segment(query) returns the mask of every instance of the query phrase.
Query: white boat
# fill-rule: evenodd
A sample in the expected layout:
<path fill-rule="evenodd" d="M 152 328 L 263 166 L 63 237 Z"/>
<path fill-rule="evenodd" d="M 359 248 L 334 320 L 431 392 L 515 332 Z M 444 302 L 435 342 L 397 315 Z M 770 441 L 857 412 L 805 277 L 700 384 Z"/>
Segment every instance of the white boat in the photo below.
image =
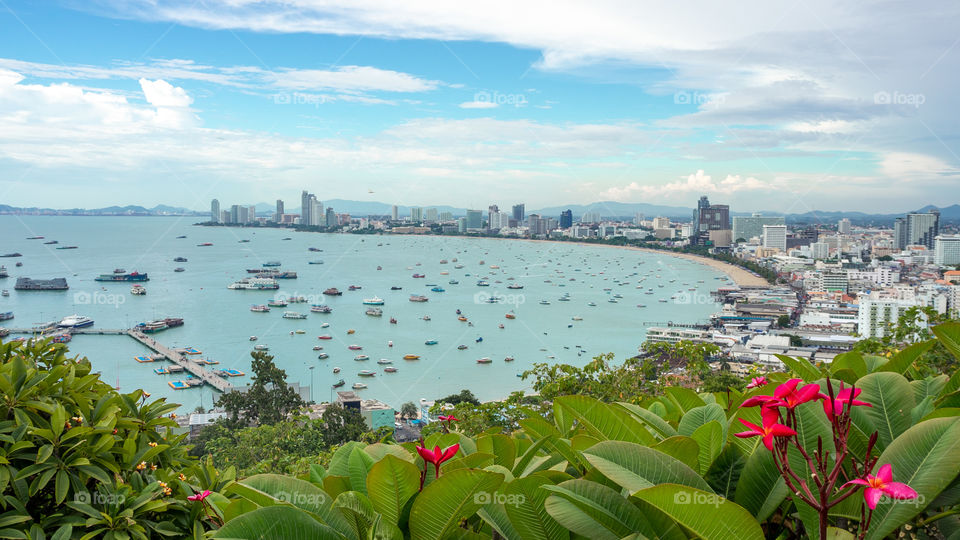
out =
<path fill-rule="evenodd" d="M 366 315 L 377 317 L 381 317 L 383 313 L 382 309 L 374 307 L 375 308 L 370 308 L 365 311 Z"/>
<path fill-rule="evenodd" d="M 286 319 L 306 319 L 307 315 L 302 313 L 291 311 L 285 311 L 282 317 Z"/>
<path fill-rule="evenodd" d="M 147 292 L 145 288 L 138 284 L 134 284 L 136 285 L 133 285 L 130 292 L 134 295 L 145 295 L 146 293 Z"/>
<path fill-rule="evenodd" d="M 274 278 L 251 277 L 247 277 L 235 282 L 227 287 L 228 289 L 237 290 L 275 290 L 279 289 L 279 284 Z"/>
<path fill-rule="evenodd" d="M 361 383 L 357 382 L 359 383 L 354 383 L 352 386 L 353 389 L 366 389 L 368 386 L 365 384 Z"/>
<path fill-rule="evenodd" d="M 365 305 L 376 305 L 374 306 L 384 305 L 384 300 L 380 298 L 375 296 L 375 297 L 367 299 L 364 299 L 362 303 Z"/>
<path fill-rule="evenodd" d="M 94 325 L 94 320 L 88 317 L 75 314 L 64 318 L 57 324 L 58 327 L 65 328 L 80 328 Z"/>

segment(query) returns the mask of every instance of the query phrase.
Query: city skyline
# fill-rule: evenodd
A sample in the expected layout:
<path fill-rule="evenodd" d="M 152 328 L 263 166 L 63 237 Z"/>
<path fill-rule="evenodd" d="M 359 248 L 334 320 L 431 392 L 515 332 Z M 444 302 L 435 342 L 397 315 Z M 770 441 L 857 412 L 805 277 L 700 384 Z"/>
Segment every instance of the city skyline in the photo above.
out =
<path fill-rule="evenodd" d="M 789 213 L 842 210 L 882 213 L 906 212 L 937 200 L 958 182 L 957 113 L 951 105 L 960 53 L 954 47 L 957 10 L 947 7 L 922 13 L 899 4 L 885 10 L 822 4 L 787 16 L 759 2 L 745 21 L 708 3 L 695 8 L 708 15 L 690 20 L 677 8 L 658 6 L 656 16 L 607 4 L 558 4 L 548 11 L 516 15 L 517 6 L 488 6 L 480 17 L 465 6 L 361 4 L 342 11 L 305 2 L 210 2 L 193 7 L 181 2 L 15 3 L 5 3 L 0 18 L 6 31 L 0 38 L 0 199 L 20 206 L 97 207 L 107 191 L 113 204 L 139 204 L 145 197 L 158 203 L 199 208 L 219 193 L 238 200 L 270 202 L 274 190 L 295 191 L 302 186 L 330 198 L 486 208 L 486 193 L 509 190 L 536 207 L 602 200 L 678 205 L 703 192 L 734 207 Z M 391 13 L 389 25 L 377 13 Z"/>

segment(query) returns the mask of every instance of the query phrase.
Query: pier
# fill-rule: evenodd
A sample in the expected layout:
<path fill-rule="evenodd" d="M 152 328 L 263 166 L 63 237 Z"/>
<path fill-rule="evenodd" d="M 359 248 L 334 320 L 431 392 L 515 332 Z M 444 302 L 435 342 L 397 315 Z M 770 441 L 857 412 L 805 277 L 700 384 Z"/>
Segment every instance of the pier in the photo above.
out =
<path fill-rule="evenodd" d="M 127 335 L 140 343 L 155 353 L 161 355 L 167 360 L 181 367 L 205 383 L 212 386 L 221 392 L 233 390 L 234 386 L 212 371 L 199 365 L 183 355 L 180 350 L 167 347 L 161 344 L 151 337 L 135 329 L 105 329 L 80 328 L 68 330 L 73 335 Z M 8 328 L 11 334 L 43 335 L 42 333 L 30 328 Z"/>

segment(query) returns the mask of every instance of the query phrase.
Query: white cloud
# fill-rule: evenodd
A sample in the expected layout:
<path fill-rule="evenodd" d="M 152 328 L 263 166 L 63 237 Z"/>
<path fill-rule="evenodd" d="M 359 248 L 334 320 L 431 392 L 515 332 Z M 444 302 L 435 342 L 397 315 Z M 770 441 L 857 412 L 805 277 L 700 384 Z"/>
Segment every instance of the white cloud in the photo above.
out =
<path fill-rule="evenodd" d="M 465 109 L 490 109 L 498 107 L 497 103 L 487 101 L 468 101 L 460 104 L 459 107 Z"/>

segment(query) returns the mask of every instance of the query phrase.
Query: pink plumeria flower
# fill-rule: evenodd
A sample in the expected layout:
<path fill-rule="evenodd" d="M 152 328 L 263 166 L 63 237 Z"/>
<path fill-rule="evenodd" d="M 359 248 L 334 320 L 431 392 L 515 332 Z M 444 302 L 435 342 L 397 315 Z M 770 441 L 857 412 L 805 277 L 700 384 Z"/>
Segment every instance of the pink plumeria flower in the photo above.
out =
<path fill-rule="evenodd" d="M 201 493 L 196 494 L 191 496 L 188 496 L 187 499 L 191 501 L 203 501 L 206 497 L 210 495 L 212 493 L 208 490 L 206 490 Z"/>
<path fill-rule="evenodd" d="M 757 388 L 768 384 L 767 379 L 763 376 L 759 376 L 751 379 L 750 383 L 745 387 L 748 389 Z"/>
<path fill-rule="evenodd" d="M 873 404 L 855 399 L 862 391 L 859 387 L 855 389 L 850 387 L 844 389 L 842 381 L 841 386 L 837 395 L 831 400 L 828 396 L 824 396 L 823 407 L 828 418 L 832 418 L 841 414 L 847 403 L 851 406 L 865 406 L 872 407 Z"/>
<path fill-rule="evenodd" d="M 744 401 L 741 407 L 749 407 L 761 405 L 766 408 L 773 407 L 784 407 L 790 409 L 807 402 L 823 398 L 824 396 L 819 393 L 820 386 L 816 384 L 808 384 L 798 389 L 798 386 L 802 379 L 791 379 L 780 385 L 774 391 L 774 396 L 769 396 L 765 395 L 755 396 Z"/>
<path fill-rule="evenodd" d="M 892 482 L 892 466 L 889 464 L 884 464 L 879 470 L 876 476 L 868 474 L 866 479 L 857 479 L 847 482 L 843 487 L 853 484 L 867 486 L 864 492 L 864 497 L 867 504 L 871 510 L 875 509 L 880 499 L 884 494 L 894 499 L 903 500 L 918 498 L 917 492 L 904 483 Z"/>
<path fill-rule="evenodd" d="M 769 451 L 773 449 L 773 438 L 796 435 L 795 431 L 789 427 L 779 423 L 779 414 L 777 410 L 773 408 L 762 407 L 761 411 L 762 419 L 762 426 L 758 426 L 742 419 L 739 421 L 750 429 L 750 431 L 736 433 L 735 436 L 741 438 L 747 438 L 755 436 L 762 436 L 763 443 Z"/>

